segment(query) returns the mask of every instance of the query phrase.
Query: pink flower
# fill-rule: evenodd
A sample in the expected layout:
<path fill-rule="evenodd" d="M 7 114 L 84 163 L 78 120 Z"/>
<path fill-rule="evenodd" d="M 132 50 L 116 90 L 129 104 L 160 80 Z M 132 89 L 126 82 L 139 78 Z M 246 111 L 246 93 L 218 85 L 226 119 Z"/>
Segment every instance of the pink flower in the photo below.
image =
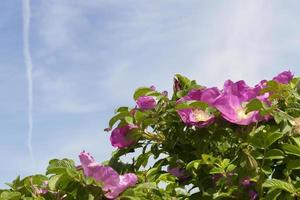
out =
<path fill-rule="evenodd" d="M 97 181 L 99 181 L 103 183 L 103 190 L 105 194 L 106 197 L 110 199 L 114 199 L 116 198 L 124 191 L 128 188 L 134 186 L 137 182 L 138 180 L 136 175 L 132 173 L 128 173 L 123 175 L 119 175 L 113 168 L 96 163 L 92 156 L 90 154 L 83 151 L 79 156 L 80 161 L 85 175 L 93 178 Z"/>
<path fill-rule="evenodd" d="M 215 118 L 215 116 L 203 110 L 194 108 L 187 108 L 185 109 L 181 109 L 177 111 L 182 121 L 186 124 L 191 126 L 204 127 L 209 125 L 213 123 Z M 196 90 L 196 89 L 192 90 L 185 96 L 178 100 L 177 103 L 182 103 L 186 101 L 200 101 L 206 103 L 211 106 L 212 106 L 217 98 L 220 94 L 220 91 L 215 87 L 211 88 L 201 89 Z"/>
<path fill-rule="evenodd" d="M 243 103 L 241 99 L 243 99 L 243 97 L 240 99 L 236 96 L 229 94 L 225 94 L 218 98 L 214 104 L 217 109 L 221 112 L 223 118 L 224 118 L 230 122 L 241 125 L 248 125 L 254 122 L 256 122 L 259 117 L 259 115 L 258 111 L 253 111 L 246 114 L 246 108 L 241 104 Z"/>
<path fill-rule="evenodd" d="M 149 110 L 155 108 L 156 104 L 156 101 L 154 97 L 150 96 L 140 96 L 137 100 L 136 102 L 139 108 L 143 110 Z"/>
<path fill-rule="evenodd" d="M 82 165 L 81 165 L 84 170 L 84 174 L 87 176 L 91 176 L 93 175 L 95 170 L 93 169 L 97 167 L 93 165 L 96 163 L 95 162 L 94 158 L 88 153 L 87 153 L 84 151 L 80 153 L 79 158 Z"/>
<path fill-rule="evenodd" d="M 100 181 L 104 183 L 105 186 L 114 185 L 118 184 L 120 180 L 119 175 L 113 168 L 106 166 L 104 166 L 98 163 L 93 164 L 100 167 L 94 168 L 93 172 L 94 172 L 92 176 L 96 181 Z"/>
<path fill-rule="evenodd" d="M 223 118 L 233 123 L 241 125 L 246 125 L 263 120 L 269 120 L 271 116 L 266 116 L 262 117 L 259 113 L 259 111 L 253 111 L 246 114 L 246 104 L 253 99 L 257 98 L 259 100 L 268 105 L 272 105 L 268 99 L 270 94 L 268 93 L 260 94 L 261 90 L 266 87 L 266 81 L 264 80 L 262 81 L 254 87 L 249 86 L 242 80 L 235 82 L 235 83 L 228 79 L 224 84 L 223 92 L 214 103 L 214 105 L 221 113 Z"/>
<path fill-rule="evenodd" d="M 212 115 L 202 110 L 198 109 L 186 108 L 188 109 L 181 109 L 177 111 L 181 119 L 184 123 L 188 125 L 193 126 L 200 127 L 198 128 L 204 127 L 213 123 L 215 118 L 214 115 Z"/>
<path fill-rule="evenodd" d="M 189 92 L 188 95 L 187 95 L 179 100 L 178 101 L 179 103 L 182 102 L 193 100 L 200 101 L 206 103 L 211 106 L 212 106 L 214 102 L 221 93 L 220 92 L 218 88 L 214 87 L 210 88 L 202 89 L 194 89 Z"/>
<path fill-rule="evenodd" d="M 108 185 L 104 186 L 103 191 L 104 189 L 105 195 L 106 197 L 110 199 L 114 199 L 116 198 L 124 191 L 128 188 L 133 186 L 136 185 L 136 184 L 138 180 L 136 175 L 132 173 L 128 173 L 126 174 L 118 176 L 120 177 L 120 180 L 118 184 L 116 185 Z"/>
<path fill-rule="evenodd" d="M 130 131 L 131 130 L 137 128 L 137 126 L 130 124 L 124 126 L 123 127 L 115 128 L 112 132 L 110 139 L 112 146 L 119 148 L 123 148 L 131 146 L 135 141 L 134 140 L 129 138 L 128 135 L 128 134 Z"/>
<path fill-rule="evenodd" d="M 275 81 L 279 83 L 286 84 L 288 84 L 293 78 L 293 74 L 289 71 L 286 71 L 282 72 L 272 79 Z"/>
<path fill-rule="evenodd" d="M 254 98 L 257 96 L 257 89 L 250 87 L 242 80 L 235 82 L 235 83 L 230 80 L 227 80 L 224 84 L 223 94 L 227 94 L 236 96 L 239 98 L 241 102 L 244 102 Z"/>

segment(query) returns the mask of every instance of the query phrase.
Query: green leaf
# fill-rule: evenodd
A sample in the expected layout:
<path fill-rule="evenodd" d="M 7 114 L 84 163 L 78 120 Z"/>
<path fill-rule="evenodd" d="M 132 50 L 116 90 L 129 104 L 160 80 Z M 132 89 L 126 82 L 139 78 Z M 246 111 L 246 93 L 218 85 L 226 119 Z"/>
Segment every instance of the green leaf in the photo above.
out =
<path fill-rule="evenodd" d="M 129 116 L 131 115 L 127 112 L 121 112 L 123 113 L 119 113 L 115 115 L 115 116 L 110 119 L 109 123 L 109 127 L 112 128 L 116 122 L 123 119 L 128 116 Z"/>
<path fill-rule="evenodd" d="M 76 170 L 75 164 L 73 160 L 67 159 L 57 160 L 59 159 L 54 159 L 49 161 L 49 166 L 48 166 L 46 174 L 59 174 L 66 173 L 66 168 L 74 169 Z"/>
<path fill-rule="evenodd" d="M 154 180 L 157 178 L 153 179 L 153 177 L 156 177 L 161 171 L 160 167 L 156 168 L 156 167 L 149 169 L 146 174 L 147 179 L 155 181 Z"/>
<path fill-rule="evenodd" d="M 175 182 L 177 178 L 169 173 L 165 173 L 163 174 L 162 174 L 157 178 L 156 183 L 159 183 L 161 181 L 167 183 L 175 183 Z"/>
<path fill-rule="evenodd" d="M 263 184 L 263 187 L 270 188 L 273 190 L 276 189 L 284 190 L 290 193 L 294 193 L 296 192 L 294 186 L 290 183 L 285 182 L 277 179 L 270 179 L 266 180 Z"/>
<path fill-rule="evenodd" d="M 176 74 L 175 76 L 179 82 L 179 83 L 183 89 L 186 89 L 190 87 L 191 85 L 191 81 L 186 77 L 179 74 Z"/>
<path fill-rule="evenodd" d="M 278 132 L 271 132 L 264 130 L 262 130 L 251 137 L 250 141 L 253 146 L 259 148 L 263 149 L 268 147 L 272 145 L 275 142 L 282 137 L 283 137 L 283 134 Z"/>
<path fill-rule="evenodd" d="M 133 119 L 134 118 L 130 116 L 126 116 L 125 118 L 125 122 L 128 124 L 134 124 Z"/>
<path fill-rule="evenodd" d="M 287 169 L 291 170 L 295 170 L 300 169 L 300 159 L 296 159 L 298 160 L 289 160 L 287 164 Z"/>
<path fill-rule="evenodd" d="M 296 77 L 298 78 L 294 78 L 290 81 L 289 85 L 290 83 L 291 88 L 297 88 L 297 87 L 300 82 L 300 77 Z"/>
<path fill-rule="evenodd" d="M 3 192 L 2 192 L 0 196 L 0 200 L 19 200 L 21 197 L 21 193 L 17 192 L 9 191 L 5 191 Z"/>
<path fill-rule="evenodd" d="M 267 152 L 265 156 L 265 159 L 271 159 L 269 160 L 278 159 L 282 159 L 284 158 L 284 154 L 281 150 L 277 149 L 272 149 L 268 151 Z"/>
<path fill-rule="evenodd" d="M 204 102 L 196 101 L 187 101 L 176 105 L 175 108 L 177 110 L 185 109 L 190 108 L 195 108 L 195 109 L 197 108 L 202 110 L 206 110 L 204 109 L 208 108 L 208 104 Z"/>
<path fill-rule="evenodd" d="M 229 164 L 226 169 L 227 172 L 231 172 L 237 167 L 233 164 Z"/>
<path fill-rule="evenodd" d="M 260 110 L 264 108 L 263 103 L 258 99 L 254 99 L 250 101 L 246 106 L 246 113 L 248 113 L 252 111 L 256 111 Z"/>
<path fill-rule="evenodd" d="M 147 165 L 149 158 L 152 154 L 152 153 L 150 150 L 149 152 L 142 154 L 138 157 L 135 163 L 135 168 L 138 170 L 141 166 L 145 167 Z"/>
<path fill-rule="evenodd" d="M 55 191 L 57 189 L 56 186 L 59 180 L 63 175 L 61 173 L 60 175 L 56 175 L 51 177 L 49 180 L 48 185 L 49 189 Z"/>
<path fill-rule="evenodd" d="M 216 174 L 225 173 L 224 169 L 220 168 L 212 168 L 209 173 L 212 174 Z"/>
<path fill-rule="evenodd" d="M 283 134 L 278 132 L 273 132 L 275 133 L 270 133 L 268 134 L 266 139 L 265 142 L 264 146 L 265 148 L 270 146 L 275 142 L 282 137 L 283 137 Z"/>
<path fill-rule="evenodd" d="M 132 128 L 134 129 L 129 130 L 128 135 L 127 133 L 126 138 L 129 138 L 131 140 L 138 141 L 141 137 L 144 132 L 141 130 L 137 128 Z"/>
<path fill-rule="evenodd" d="M 147 113 L 145 112 L 139 111 L 141 110 L 136 110 L 135 114 L 134 115 L 135 120 L 139 123 L 142 123 L 147 116 Z"/>
<path fill-rule="evenodd" d="M 277 200 L 277 197 L 281 194 L 281 190 L 276 189 L 274 190 L 270 190 L 266 195 L 265 199 L 268 200 Z"/>
<path fill-rule="evenodd" d="M 283 143 L 282 148 L 285 152 L 285 153 L 290 154 L 297 156 L 300 156 L 300 148 L 294 145 L 288 144 L 284 144 Z"/>
<path fill-rule="evenodd" d="M 58 174 L 60 175 L 55 175 L 50 178 L 49 181 L 48 185 L 51 191 L 52 190 L 63 190 L 68 187 L 69 183 L 74 182 L 68 175 L 64 174 Z M 78 185 L 77 186 L 78 188 Z"/>
<path fill-rule="evenodd" d="M 292 142 L 296 144 L 294 145 L 298 145 L 296 146 L 300 147 L 300 137 L 292 137 L 290 138 L 294 141 Z"/>
<path fill-rule="evenodd" d="M 141 88 L 137 88 L 134 93 L 133 97 L 135 101 L 141 96 L 145 96 L 148 92 L 154 91 L 150 88 L 148 87 L 139 87 Z"/>
<path fill-rule="evenodd" d="M 186 167 L 186 169 L 192 171 L 193 170 L 197 170 L 200 166 L 202 162 L 202 160 L 194 160 L 190 162 L 189 162 Z"/>

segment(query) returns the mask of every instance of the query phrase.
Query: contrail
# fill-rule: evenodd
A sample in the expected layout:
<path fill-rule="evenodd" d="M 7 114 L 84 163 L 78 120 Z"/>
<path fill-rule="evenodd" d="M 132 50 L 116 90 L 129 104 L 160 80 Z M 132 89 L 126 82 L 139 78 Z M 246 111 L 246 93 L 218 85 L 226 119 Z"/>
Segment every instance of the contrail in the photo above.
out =
<path fill-rule="evenodd" d="M 33 82 L 32 73 L 33 67 L 32 60 L 30 52 L 29 38 L 30 20 L 30 12 L 31 14 L 30 7 L 30 0 L 23 0 L 23 49 L 24 59 L 26 66 L 27 71 L 27 75 L 28 91 L 27 89 L 28 95 L 28 128 L 27 145 L 32 163 L 35 165 L 35 161 L 33 152 L 32 143 L 33 123 Z"/>

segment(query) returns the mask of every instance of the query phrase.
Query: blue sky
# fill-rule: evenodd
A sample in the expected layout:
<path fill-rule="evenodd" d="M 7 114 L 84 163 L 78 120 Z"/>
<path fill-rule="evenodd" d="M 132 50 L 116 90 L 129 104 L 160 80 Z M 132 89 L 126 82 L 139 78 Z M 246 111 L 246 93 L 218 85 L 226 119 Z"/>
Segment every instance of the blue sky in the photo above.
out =
<path fill-rule="evenodd" d="M 33 64 L 33 147 L 36 163 L 32 164 L 27 147 L 27 88 L 26 69 L 23 53 L 22 26 L 22 1 L 14 0 L 6 0 L 0 2 L 0 88 L 1 92 L 0 99 L 0 124 L 1 128 L 0 155 L 2 159 L 0 167 L 0 187 L 4 186 L 3 182 L 9 182 L 19 174 L 23 176 L 44 171 L 49 159 L 66 157 L 76 159 L 79 152 L 84 149 L 91 152 L 99 161 L 108 159 L 112 150 L 109 141 L 109 135 L 103 131 L 115 108 L 122 105 L 134 105 L 132 94 L 136 87 L 154 85 L 160 90 L 171 90 L 172 78 L 175 73 L 180 73 L 196 80 L 201 84 L 211 86 L 216 85 L 220 86 L 228 78 L 235 80 L 244 79 L 253 84 L 264 78 L 271 78 L 281 71 L 289 69 L 297 75 L 300 76 L 300 32 L 299 25 L 300 15 L 298 11 L 300 4 L 298 0 L 282 1 L 266 1 L 256 0 L 240 1 L 224 0 L 220 1 L 176 0 L 155 1 L 121 0 L 116 1 L 92 0 L 31 0 L 30 48 Z"/>

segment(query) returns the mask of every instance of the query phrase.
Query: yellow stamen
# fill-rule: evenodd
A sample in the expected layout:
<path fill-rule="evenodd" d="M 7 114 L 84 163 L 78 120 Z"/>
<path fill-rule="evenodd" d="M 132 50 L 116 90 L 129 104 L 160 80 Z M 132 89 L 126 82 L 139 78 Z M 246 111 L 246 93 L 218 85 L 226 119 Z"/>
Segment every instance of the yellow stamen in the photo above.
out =
<path fill-rule="evenodd" d="M 252 114 L 252 112 L 250 112 L 246 114 L 246 109 L 242 108 L 238 108 L 234 111 L 237 113 L 238 120 L 239 118 L 240 120 L 249 118 Z"/>
<path fill-rule="evenodd" d="M 193 115 L 196 122 L 203 122 L 209 120 L 211 117 L 212 116 L 208 113 L 204 111 L 199 109 L 195 109 L 194 111 L 193 109 Z"/>

